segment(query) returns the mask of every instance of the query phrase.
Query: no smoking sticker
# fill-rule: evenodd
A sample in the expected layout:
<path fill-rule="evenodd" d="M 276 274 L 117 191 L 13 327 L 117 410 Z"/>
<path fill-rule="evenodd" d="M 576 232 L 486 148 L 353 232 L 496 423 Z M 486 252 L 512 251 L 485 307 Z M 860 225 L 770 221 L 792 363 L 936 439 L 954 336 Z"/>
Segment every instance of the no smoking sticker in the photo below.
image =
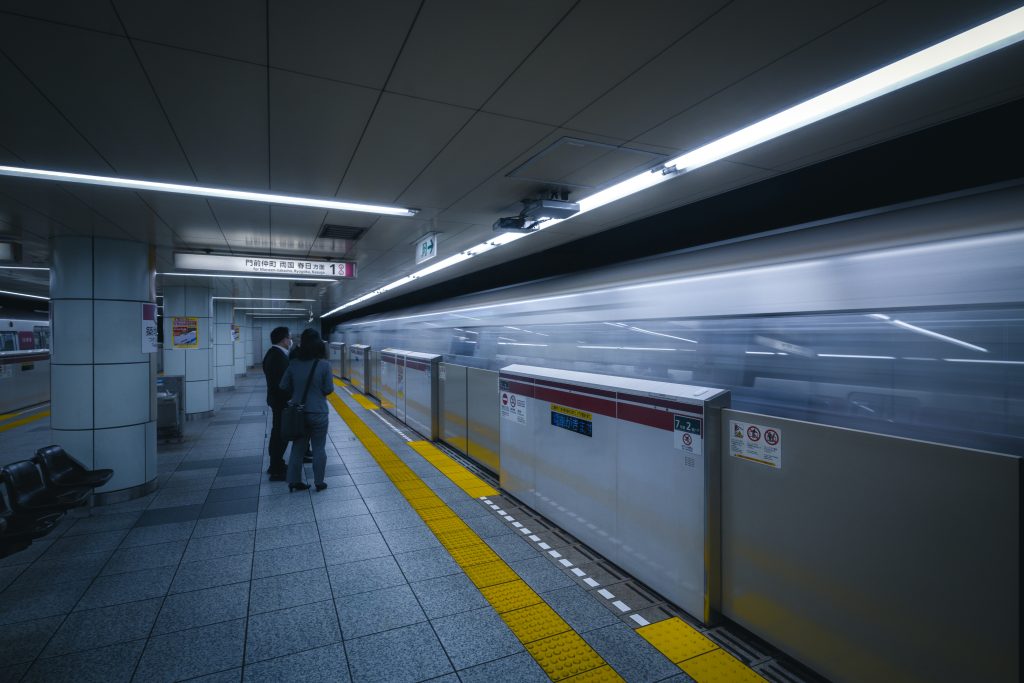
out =
<path fill-rule="evenodd" d="M 522 425 L 527 425 L 527 409 L 525 397 L 519 396 L 506 390 L 499 391 L 499 405 L 501 417 Z"/>
<path fill-rule="evenodd" d="M 730 420 L 730 433 L 729 443 L 731 456 L 769 466 L 778 469 L 782 467 L 782 438 L 781 429 Z"/>
<path fill-rule="evenodd" d="M 693 456 L 703 456 L 703 422 L 701 418 L 678 415 L 673 415 L 673 444 L 675 448 Z M 696 460 L 689 459 L 686 464 L 691 467 L 695 467 Z"/>

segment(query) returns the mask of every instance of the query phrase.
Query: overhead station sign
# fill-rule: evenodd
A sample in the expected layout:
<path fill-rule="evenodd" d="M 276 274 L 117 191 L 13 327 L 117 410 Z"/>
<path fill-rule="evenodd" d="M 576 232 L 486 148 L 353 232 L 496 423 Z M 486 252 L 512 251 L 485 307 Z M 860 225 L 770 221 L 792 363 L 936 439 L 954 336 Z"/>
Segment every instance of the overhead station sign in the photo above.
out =
<path fill-rule="evenodd" d="M 233 256 L 183 253 L 175 253 L 175 268 L 190 270 L 221 271 L 243 273 L 254 275 L 284 275 L 347 278 L 356 278 L 356 263 L 349 261 L 320 261 L 291 258 L 248 256 Z"/>

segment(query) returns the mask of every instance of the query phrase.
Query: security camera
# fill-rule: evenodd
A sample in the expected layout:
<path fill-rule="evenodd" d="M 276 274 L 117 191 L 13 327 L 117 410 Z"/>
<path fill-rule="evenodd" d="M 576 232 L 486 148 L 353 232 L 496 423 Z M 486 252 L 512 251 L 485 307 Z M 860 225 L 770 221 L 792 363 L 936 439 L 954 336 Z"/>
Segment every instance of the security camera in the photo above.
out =
<path fill-rule="evenodd" d="M 541 222 L 553 219 L 564 219 L 579 213 L 579 204 L 568 200 L 568 193 L 563 191 L 557 193 L 553 192 L 551 197 L 547 199 L 528 199 L 521 202 L 523 208 L 518 216 L 506 217 L 499 218 L 493 225 L 494 231 L 511 231 L 528 232 L 536 229 Z"/>

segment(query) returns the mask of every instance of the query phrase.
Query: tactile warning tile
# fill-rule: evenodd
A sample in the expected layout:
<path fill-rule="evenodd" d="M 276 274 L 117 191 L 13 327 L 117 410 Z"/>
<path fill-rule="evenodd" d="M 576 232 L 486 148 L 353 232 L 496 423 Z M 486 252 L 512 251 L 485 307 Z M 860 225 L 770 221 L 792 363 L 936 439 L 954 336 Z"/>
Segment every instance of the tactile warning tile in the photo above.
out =
<path fill-rule="evenodd" d="M 412 441 L 408 445 L 437 468 L 467 494 L 475 498 L 487 495 L 497 495 L 498 491 L 452 459 L 428 441 Z"/>
<path fill-rule="evenodd" d="M 421 518 L 423 518 L 428 527 L 437 534 L 461 531 L 465 531 L 469 529 L 467 525 L 458 518 L 453 519 L 441 518 L 429 518 L 425 517 L 421 514 Z M 436 510 L 445 508 L 427 508 L 420 512 Z"/>
<path fill-rule="evenodd" d="M 521 580 L 514 580 L 506 583 L 480 588 L 481 592 L 496 611 L 502 613 L 542 602 L 541 598 Z"/>
<path fill-rule="evenodd" d="M 480 538 L 475 532 L 470 529 L 444 532 L 436 532 L 435 534 L 443 545 L 448 549 L 476 545 L 481 542 Z"/>
<path fill-rule="evenodd" d="M 487 545 L 481 542 L 481 544 L 463 547 L 449 548 L 449 552 L 457 563 L 464 568 L 473 565 L 496 561 L 500 559 Z"/>
<path fill-rule="evenodd" d="M 677 663 L 717 649 L 717 645 L 677 617 L 674 617 L 639 628 L 635 631 L 644 638 L 670 660 Z"/>
<path fill-rule="evenodd" d="M 501 617 L 509 628 L 524 644 L 529 643 L 571 630 L 568 624 L 549 606 L 542 602 L 523 608 L 501 613 Z"/>
<path fill-rule="evenodd" d="M 606 665 L 563 680 L 567 683 L 591 683 L 624 681 L 610 666 Z"/>
<path fill-rule="evenodd" d="M 426 521 L 441 520 L 449 520 L 447 519 L 457 520 L 461 519 L 457 515 L 445 506 L 444 508 L 428 508 L 419 512 L 420 517 Z"/>
<path fill-rule="evenodd" d="M 365 409 L 370 410 L 378 410 L 379 406 L 364 396 L 357 393 L 351 396 Z"/>
<path fill-rule="evenodd" d="M 464 571 L 477 588 L 482 589 L 486 587 L 493 586 L 509 582 L 517 581 L 519 577 L 505 562 L 499 561 L 491 562 L 465 567 Z"/>
<path fill-rule="evenodd" d="M 766 680 L 750 669 L 741 662 L 723 650 L 717 649 L 707 653 L 679 663 L 679 667 L 699 683 L 748 683 L 762 682 Z"/>
<path fill-rule="evenodd" d="M 604 661 L 576 632 L 569 631 L 523 645 L 552 680 L 557 681 L 606 665 Z"/>

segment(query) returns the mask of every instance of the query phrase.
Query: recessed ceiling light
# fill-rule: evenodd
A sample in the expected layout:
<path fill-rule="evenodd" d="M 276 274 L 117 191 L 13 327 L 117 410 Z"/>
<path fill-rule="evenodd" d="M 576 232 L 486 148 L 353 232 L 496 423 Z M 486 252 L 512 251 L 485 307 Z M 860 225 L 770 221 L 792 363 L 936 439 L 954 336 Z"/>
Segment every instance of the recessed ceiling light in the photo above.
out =
<path fill-rule="evenodd" d="M 129 189 L 161 192 L 296 206 L 400 216 L 413 216 L 419 211 L 414 209 L 322 198 L 317 198 L 204 186 L 169 183 L 126 178 L 101 176 L 49 170 L 8 166 L 0 166 L 0 175 Z"/>

